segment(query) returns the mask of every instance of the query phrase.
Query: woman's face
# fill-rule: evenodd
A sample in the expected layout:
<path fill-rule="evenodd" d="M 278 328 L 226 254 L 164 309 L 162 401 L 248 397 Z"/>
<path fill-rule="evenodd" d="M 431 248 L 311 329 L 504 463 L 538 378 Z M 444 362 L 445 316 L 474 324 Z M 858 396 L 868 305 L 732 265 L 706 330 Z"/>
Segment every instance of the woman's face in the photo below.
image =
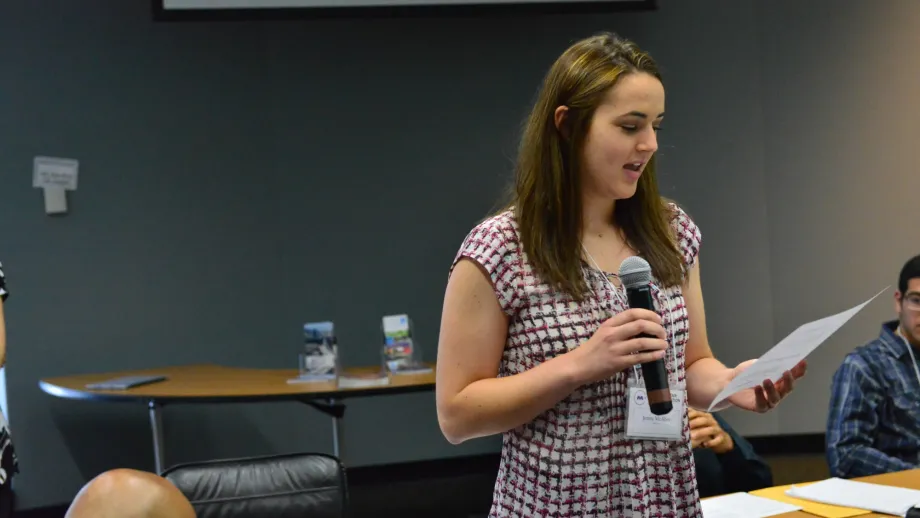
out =
<path fill-rule="evenodd" d="M 583 183 L 587 194 L 614 200 L 630 198 L 635 194 L 639 180 L 647 164 L 658 148 L 657 131 L 664 115 L 665 93 L 662 83 L 653 76 L 645 73 L 631 73 L 619 79 L 616 85 L 605 94 L 605 99 L 597 109 L 590 124 L 583 148 Z"/>

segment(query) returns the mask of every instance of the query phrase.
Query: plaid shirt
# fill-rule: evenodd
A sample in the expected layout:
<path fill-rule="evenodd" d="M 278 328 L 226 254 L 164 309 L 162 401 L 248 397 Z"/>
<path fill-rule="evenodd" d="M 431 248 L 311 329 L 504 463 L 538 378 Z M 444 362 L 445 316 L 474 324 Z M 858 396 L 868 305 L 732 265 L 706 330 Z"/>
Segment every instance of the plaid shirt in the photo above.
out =
<path fill-rule="evenodd" d="M 2 268 L 2 263 L 0 263 L 0 300 L 6 300 L 8 293 L 6 288 L 5 279 Z"/>
<path fill-rule="evenodd" d="M 7 498 L 2 492 L 10 487 L 12 475 L 19 472 L 17 457 L 13 447 L 8 425 L 0 408 L 0 498 Z M 2 269 L 2 264 L 0 264 L 0 300 L 5 300 L 10 295 L 6 288 L 5 279 Z"/>
<path fill-rule="evenodd" d="M 871 475 L 916 468 L 920 459 L 920 385 L 904 340 L 895 333 L 898 321 L 884 323 L 879 338 L 849 353 L 833 377 L 829 415 L 827 425 L 827 458 L 832 476 L 846 478 Z"/>

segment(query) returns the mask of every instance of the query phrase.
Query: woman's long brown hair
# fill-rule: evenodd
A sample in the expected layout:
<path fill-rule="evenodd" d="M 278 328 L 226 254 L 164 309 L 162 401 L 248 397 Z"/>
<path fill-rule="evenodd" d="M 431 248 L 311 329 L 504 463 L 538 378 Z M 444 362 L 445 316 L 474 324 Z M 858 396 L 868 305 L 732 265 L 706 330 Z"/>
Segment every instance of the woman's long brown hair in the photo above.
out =
<path fill-rule="evenodd" d="M 587 291 L 583 270 L 581 253 L 582 217 L 581 153 L 594 113 L 608 91 L 626 74 L 641 72 L 661 78 L 655 62 L 633 43 L 608 32 L 575 43 L 564 52 L 549 70 L 533 109 L 525 125 L 519 149 L 510 206 L 514 210 L 520 232 L 523 250 L 538 275 L 547 283 L 566 292 L 576 300 L 582 300 Z M 615 201 L 614 223 L 623 233 L 628 243 L 648 261 L 660 285 L 669 286 L 680 284 L 684 275 L 682 255 L 671 227 L 668 203 L 658 192 L 655 167 L 655 157 L 648 162 L 632 198 Z M 554 114 L 557 106 L 568 106 L 565 139 L 555 125 Z"/>

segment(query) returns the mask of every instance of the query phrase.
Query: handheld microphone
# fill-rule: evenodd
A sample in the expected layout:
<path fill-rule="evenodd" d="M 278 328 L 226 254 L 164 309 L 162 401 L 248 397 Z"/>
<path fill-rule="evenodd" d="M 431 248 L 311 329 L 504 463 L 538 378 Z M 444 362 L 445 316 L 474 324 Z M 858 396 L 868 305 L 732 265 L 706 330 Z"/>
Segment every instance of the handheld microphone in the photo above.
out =
<path fill-rule="evenodd" d="M 632 256 L 624 260 L 621 265 L 618 274 L 621 281 L 627 292 L 627 299 L 630 309 L 645 309 L 655 311 L 651 288 L 651 268 L 647 261 L 637 256 Z M 668 413 L 673 409 L 666 368 L 663 358 L 641 364 L 644 381 L 651 412 L 656 415 L 663 415 Z M 650 338 L 653 336 L 642 333 L 637 336 Z"/>

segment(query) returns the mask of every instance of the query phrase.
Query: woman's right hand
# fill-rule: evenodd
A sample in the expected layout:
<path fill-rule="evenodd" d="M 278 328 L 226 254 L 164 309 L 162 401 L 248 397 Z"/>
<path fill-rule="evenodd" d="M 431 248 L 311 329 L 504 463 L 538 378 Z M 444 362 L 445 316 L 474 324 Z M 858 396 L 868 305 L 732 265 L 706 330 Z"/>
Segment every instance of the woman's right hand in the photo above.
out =
<path fill-rule="evenodd" d="M 596 382 L 638 364 L 663 358 L 668 345 L 665 339 L 666 333 L 658 313 L 643 309 L 629 309 L 618 314 L 602 323 L 591 338 L 569 353 L 573 361 L 577 376 L 582 383 Z M 638 337 L 641 333 L 652 337 Z"/>

